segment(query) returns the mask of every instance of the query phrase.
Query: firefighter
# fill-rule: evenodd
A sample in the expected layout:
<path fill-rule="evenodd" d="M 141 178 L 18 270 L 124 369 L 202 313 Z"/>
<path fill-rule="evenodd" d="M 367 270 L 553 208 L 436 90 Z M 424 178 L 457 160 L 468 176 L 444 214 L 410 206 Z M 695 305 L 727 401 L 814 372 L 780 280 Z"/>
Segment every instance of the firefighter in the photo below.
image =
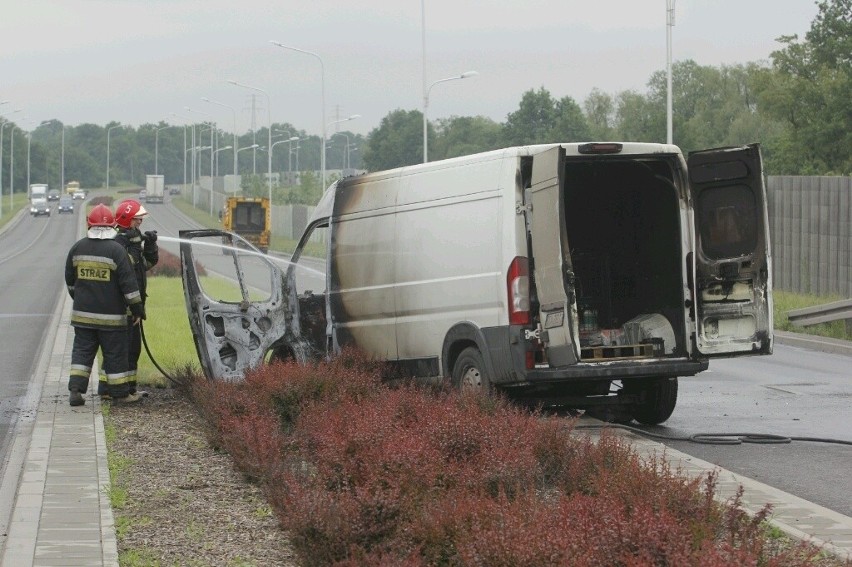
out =
<path fill-rule="evenodd" d="M 146 272 L 155 266 L 159 260 L 159 253 L 156 231 L 141 232 L 140 227 L 148 212 L 137 200 L 128 199 L 117 204 L 115 212 L 115 218 L 118 234 L 115 240 L 125 248 L 134 271 L 139 289 L 142 302 L 142 320 L 146 319 L 145 305 L 147 294 L 147 279 Z M 137 369 L 142 347 L 141 332 L 141 325 L 131 325 L 129 337 L 129 363 L 130 375 L 128 379 L 129 388 L 131 393 L 137 393 Z M 103 394 L 105 384 L 103 376 L 99 385 L 99 393 Z"/>
<path fill-rule="evenodd" d="M 131 264 L 123 247 L 114 240 L 117 234 L 113 212 L 106 206 L 100 203 L 93 208 L 87 218 L 88 229 L 86 237 L 76 242 L 71 248 L 66 259 L 65 278 L 68 291 L 73 301 L 71 324 L 75 329 L 69 382 L 70 406 L 79 406 L 85 403 L 83 396 L 89 386 L 89 377 L 99 347 L 102 351 L 104 372 L 108 394 L 117 401 L 136 402 L 140 397 L 130 394 L 128 385 L 129 367 L 128 361 L 129 327 L 139 321 L 143 315 L 142 300 Z M 128 322 L 128 308 L 134 317 Z"/>

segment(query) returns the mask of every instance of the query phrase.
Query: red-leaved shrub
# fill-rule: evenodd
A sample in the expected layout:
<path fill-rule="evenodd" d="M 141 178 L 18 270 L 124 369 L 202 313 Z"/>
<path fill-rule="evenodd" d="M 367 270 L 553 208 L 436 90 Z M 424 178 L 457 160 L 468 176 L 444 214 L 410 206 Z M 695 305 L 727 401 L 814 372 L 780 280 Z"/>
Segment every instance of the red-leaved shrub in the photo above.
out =
<path fill-rule="evenodd" d="M 159 259 L 156 265 L 147 272 L 148 277 L 164 276 L 162 277 L 181 277 L 182 270 L 180 258 L 162 247 L 159 247 L 158 255 Z M 196 261 L 195 266 L 196 272 L 199 277 L 207 275 L 206 269 Z"/>
<path fill-rule="evenodd" d="M 641 460 L 624 441 L 605 432 L 595 441 L 572 429 L 573 421 L 520 410 L 503 399 L 406 385 L 391 387 L 382 382 L 383 368 L 352 351 L 329 362 L 307 365 L 280 362 L 251 371 L 242 383 L 211 382 L 196 377 L 189 391 L 211 427 L 211 439 L 231 453 L 239 469 L 262 484 L 280 522 L 305 565 L 479 565 L 512 567 L 529 565 L 652 566 L 806 565 L 816 552 L 804 545 L 783 553 L 766 551 L 761 525 L 769 509 L 751 518 L 741 510 L 739 495 L 723 506 L 714 500 L 716 477 L 688 480 L 661 459 Z"/>

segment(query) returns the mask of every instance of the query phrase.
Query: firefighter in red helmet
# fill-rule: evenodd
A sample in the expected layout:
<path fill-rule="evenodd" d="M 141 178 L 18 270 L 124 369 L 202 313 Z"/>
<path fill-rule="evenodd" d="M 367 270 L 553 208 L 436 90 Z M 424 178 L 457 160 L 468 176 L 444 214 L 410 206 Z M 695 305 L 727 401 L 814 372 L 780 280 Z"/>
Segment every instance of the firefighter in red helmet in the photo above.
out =
<path fill-rule="evenodd" d="M 97 351 L 101 349 L 103 356 L 103 371 L 109 395 L 117 401 L 136 401 L 139 397 L 131 396 L 127 382 L 129 368 L 128 359 L 129 327 L 142 316 L 142 301 L 132 267 L 125 251 L 115 240 L 117 234 L 113 212 L 106 206 L 100 203 L 94 207 L 87 217 L 88 230 L 86 237 L 76 242 L 68 252 L 65 268 L 65 279 L 68 291 L 73 300 L 71 323 L 75 330 L 69 382 L 70 406 L 79 406 L 85 403 L 83 395 L 88 389 L 89 379 Z M 126 314 L 129 308 L 134 318 L 129 322 Z"/>
<path fill-rule="evenodd" d="M 117 205 L 115 211 L 115 220 L 118 233 L 115 240 L 125 248 L 135 274 L 142 302 L 142 319 L 146 319 L 145 306 L 147 294 L 147 279 L 146 272 L 158 264 L 159 254 L 156 231 L 141 232 L 140 227 L 148 213 L 142 204 L 133 199 L 127 199 Z M 128 383 L 131 394 L 137 393 L 137 369 L 142 347 L 141 332 L 141 325 L 132 325 L 129 334 L 129 370 Z M 99 388 L 99 393 L 104 394 L 106 385 L 102 376 Z"/>

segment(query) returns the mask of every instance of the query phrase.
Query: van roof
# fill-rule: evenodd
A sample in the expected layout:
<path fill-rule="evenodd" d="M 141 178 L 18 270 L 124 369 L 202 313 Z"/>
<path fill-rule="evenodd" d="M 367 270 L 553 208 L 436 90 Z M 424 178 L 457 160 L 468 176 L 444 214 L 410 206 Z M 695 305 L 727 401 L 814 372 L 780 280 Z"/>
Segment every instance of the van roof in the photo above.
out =
<path fill-rule="evenodd" d="M 516 146 L 479 153 L 456 157 L 429 163 L 406 166 L 375 173 L 388 175 L 388 176 L 403 175 L 432 167 L 453 166 L 473 161 L 485 161 L 499 158 L 534 155 L 559 146 L 565 148 L 567 155 L 583 155 L 578 148 L 591 143 L 600 144 L 621 144 L 621 150 L 618 155 L 676 154 L 680 154 L 681 150 L 678 146 L 670 144 L 638 142 L 565 142 L 556 143 Z M 367 173 L 363 175 L 372 175 L 372 173 Z"/>

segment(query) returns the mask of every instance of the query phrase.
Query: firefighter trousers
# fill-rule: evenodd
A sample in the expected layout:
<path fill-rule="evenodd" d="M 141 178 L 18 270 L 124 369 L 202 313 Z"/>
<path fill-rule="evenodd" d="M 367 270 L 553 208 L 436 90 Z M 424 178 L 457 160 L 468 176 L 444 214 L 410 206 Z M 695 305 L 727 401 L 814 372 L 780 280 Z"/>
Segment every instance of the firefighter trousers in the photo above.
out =
<path fill-rule="evenodd" d="M 72 350 L 71 368 L 69 383 L 69 390 L 76 390 L 82 393 L 87 391 L 91 372 L 98 349 L 100 348 L 103 356 L 103 362 L 101 371 L 106 378 L 107 393 L 114 398 L 123 398 L 129 394 L 128 378 L 130 373 L 128 357 L 129 345 L 128 328 L 109 330 L 75 327 L 75 335 Z"/>
<path fill-rule="evenodd" d="M 127 333 L 128 345 L 128 374 L 127 378 L 128 392 L 132 394 L 137 392 L 137 380 L 138 362 L 142 351 L 141 328 L 141 324 L 133 325 L 133 317 L 128 317 L 128 329 Z M 101 372 L 98 385 L 98 395 L 109 395 L 108 380 L 105 374 Z"/>

